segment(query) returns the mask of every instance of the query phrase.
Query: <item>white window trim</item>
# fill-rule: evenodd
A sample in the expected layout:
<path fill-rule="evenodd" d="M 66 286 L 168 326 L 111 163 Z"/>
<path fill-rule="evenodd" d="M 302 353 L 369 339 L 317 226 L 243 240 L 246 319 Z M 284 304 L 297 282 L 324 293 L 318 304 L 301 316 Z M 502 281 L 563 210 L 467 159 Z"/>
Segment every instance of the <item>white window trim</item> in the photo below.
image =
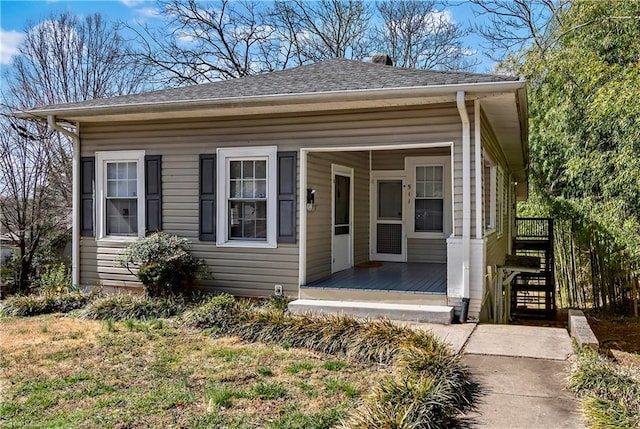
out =
<path fill-rule="evenodd" d="M 407 218 L 406 236 L 410 238 L 448 238 L 452 233 L 452 214 L 453 216 L 452 201 L 453 187 L 451 178 L 452 176 L 452 165 L 450 156 L 426 156 L 424 157 L 409 157 L 405 158 L 405 169 L 410 186 L 407 197 Z M 416 186 L 416 166 L 443 166 L 443 232 L 415 232 L 415 205 L 414 198 Z"/>
<path fill-rule="evenodd" d="M 497 175 L 496 196 L 495 200 L 496 208 L 495 208 L 497 237 L 500 238 L 502 237 L 504 229 L 505 205 L 505 174 L 503 169 L 499 165 L 497 168 Z"/>
<path fill-rule="evenodd" d="M 490 164 L 490 173 L 489 182 L 490 192 L 489 201 L 483 202 L 486 204 L 490 204 L 490 214 L 489 225 L 486 225 L 486 219 L 485 222 L 485 231 L 484 235 L 487 236 L 497 231 L 496 225 L 497 219 L 497 189 L 496 185 L 497 177 L 497 165 L 489 155 L 485 152 L 483 152 L 483 159 Z M 486 182 L 483 186 L 487 186 Z"/>
<path fill-rule="evenodd" d="M 262 147 L 224 148 L 217 149 L 217 202 L 216 246 L 221 247 L 248 248 L 277 248 L 277 146 Z M 245 160 L 266 159 L 267 163 L 267 241 L 229 240 L 227 201 L 230 189 L 229 178 L 229 162 L 231 160 Z"/>
<path fill-rule="evenodd" d="M 145 151 L 99 151 L 95 153 L 96 161 L 96 239 L 108 241 L 131 241 L 145 236 L 145 221 L 146 217 L 145 208 L 145 194 L 144 163 Z M 106 234 L 106 170 L 105 166 L 107 162 L 133 162 L 137 162 L 137 191 L 138 233 L 137 237 L 133 236 L 109 235 Z"/>

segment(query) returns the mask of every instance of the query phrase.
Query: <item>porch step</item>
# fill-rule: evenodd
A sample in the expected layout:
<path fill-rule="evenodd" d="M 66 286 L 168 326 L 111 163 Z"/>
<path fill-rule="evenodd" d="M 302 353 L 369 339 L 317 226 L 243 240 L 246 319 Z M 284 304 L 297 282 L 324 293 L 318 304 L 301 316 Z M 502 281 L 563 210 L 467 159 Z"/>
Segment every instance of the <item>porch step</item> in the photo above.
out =
<path fill-rule="evenodd" d="M 360 318 L 385 318 L 396 320 L 430 323 L 451 324 L 453 319 L 454 313 L 453 307 L 441 305 L 396 304 L 390 303 L 347 301 L 327 300 L 299 299 L 288 304 L 288 308 L 291 313 L 298 314 L 306 313 L 319 314 L 345 314 Z"/>
<path fill-rule="evenodd" d="M 364 289 L 332 288 L 325 288 L 301 286 L 299 298 L 309 300 L 343 301 L 352 302 L 368 302 L 392 304 L 424 305 L 437 306 L 445 306 L 448 304 L 446 294 L 395 291 Z"/>

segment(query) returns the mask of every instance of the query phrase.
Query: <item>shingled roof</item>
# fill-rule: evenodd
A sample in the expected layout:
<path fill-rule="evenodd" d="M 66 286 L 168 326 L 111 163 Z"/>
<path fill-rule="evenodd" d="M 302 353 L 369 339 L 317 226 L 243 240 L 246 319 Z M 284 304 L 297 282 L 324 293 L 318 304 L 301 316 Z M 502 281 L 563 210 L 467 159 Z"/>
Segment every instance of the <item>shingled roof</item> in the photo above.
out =
<path fill-rule="evenodd" d="M 308 94 L 380 89 L 403 88 L 461 84 L 489 83 L 519 81 L 517 77 L 502 75 L 408 69 L 365 62 L 335 58 L 309 65 L 253 76 L 190 86 L 160 90 L 131 95 L 98 99 L 80 102 L 39 107 L 33 110 L 53 108 L 84 108 L 118 106 L 182 101 L 215 100 L 234 98 L 291 94 Z"/>

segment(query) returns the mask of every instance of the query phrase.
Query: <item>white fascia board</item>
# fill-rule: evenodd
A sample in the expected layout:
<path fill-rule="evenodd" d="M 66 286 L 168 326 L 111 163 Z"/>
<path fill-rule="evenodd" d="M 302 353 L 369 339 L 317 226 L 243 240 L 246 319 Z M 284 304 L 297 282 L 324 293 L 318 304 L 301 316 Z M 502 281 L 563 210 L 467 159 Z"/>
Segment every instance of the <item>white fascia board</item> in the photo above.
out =
<path fill-rule="evenodd" d="M 35 119 L 44 117 L 48 115 L 68 116 L 92 116 L 114 114 L 125 114 L 135 110 L 142 110 L 160 113 L 166 110 L 220 107 L 235 109 L 253 105 L 258 106 L 262 105 L 271 106 L 275 104 L 301 105 L 313 103 L 344 101 L 375 100 L 397 98 L 406 98 L 425 97 L 450 94 L 454 95 L 460 91 L 470 94 L 480 94 L 516 91 L 525 87 L 526 81 L 509 81 L 505 82 L 490 82 L 392 88 L 368 89 L 311 93 L 283 94 L 270 94 L 266 95 L 188 100 L 163 101 L 117 104 L 105 106 L 69 107 L 60 106 L 42 109 L 23 110 L 14 112 L 15 116 L 25 119 Z"/>

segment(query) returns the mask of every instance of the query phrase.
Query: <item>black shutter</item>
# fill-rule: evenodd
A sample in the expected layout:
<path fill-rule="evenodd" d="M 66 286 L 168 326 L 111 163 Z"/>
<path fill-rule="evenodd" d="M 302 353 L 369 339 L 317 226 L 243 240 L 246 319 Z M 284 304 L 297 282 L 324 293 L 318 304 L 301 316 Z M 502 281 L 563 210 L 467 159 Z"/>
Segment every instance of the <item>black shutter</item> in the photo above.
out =
<path fill-rule="evenodd" d="M 162 195 L 161 172 L 161 155 L 145 155 L 145 202 L 146 230 L 147 234 L 160 231 L 162 230 Z"/>
<path fill-rule="evenodd" d="M 297 165 L 297 152 L 293 151 L 291 152 L 278 152 L 278 211 L 277 215 L 278 221 L 278 232 L 277 241 L 281 243 L 296 243 L 296 189 L 297 179 L 296 175 Z"/>
<path fill-rule="evenodd" d="M 199 161 L 199 239 L 202 241 L 216 241 L 216 155 L 212 154 L 201 154 Z"/>
<path fill-rule="evenodd" d="M 95 157 L 82 157 L 80 164 L 80 205 L 79 209 L 80 215 L 80 236 L 94 236 L 94 194 L 95 166 Z"/>

